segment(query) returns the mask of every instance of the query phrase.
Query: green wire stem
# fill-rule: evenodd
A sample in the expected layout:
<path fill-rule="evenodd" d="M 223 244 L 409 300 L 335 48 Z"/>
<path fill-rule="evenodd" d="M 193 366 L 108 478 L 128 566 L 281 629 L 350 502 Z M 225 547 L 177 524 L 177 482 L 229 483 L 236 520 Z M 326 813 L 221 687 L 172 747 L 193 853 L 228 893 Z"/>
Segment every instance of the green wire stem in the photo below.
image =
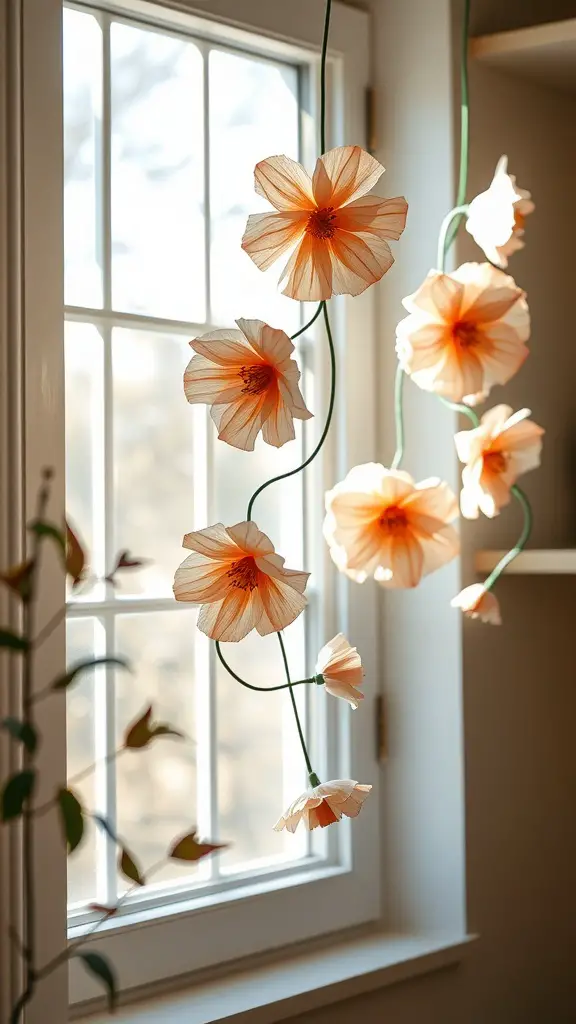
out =
<path fill-rule="evenodd" d="M 261 692 L 271 692 L 289 689 L 290 685 L 295 686 L 299 685 L 312 684 L 322 685 L 324 682 L 324 678 L 321 674 L 305 679 L 283 684 L 266 687 L 259 686 L 249 683 L 237 674 L 231 667 L 226 660 L 222 652 L 220 641 L 215 641 L 216 653 L 221 663 L 228 673 L 232 677 L 243 686 L 251 690 Z"/>
<path fill-rule="evenodd" d="M 291 336 L 291 340 L 294 340 L 306 331 L 316 320 L 320 314 L 322 310 L 322 303 L 320 303 L 311 319 L 307 323 Z"/>
<path fill-rule="evenodd" d="M 404 416 L 403 409 L 403 384 L 405 375 L 402 366 L 398 363 L 395 380 L 394 402 L 395 418 L 396 440 L 396 450 L 391 465 L 391 470 L 397 470 L 401 463 L 404 455 L 405 441 Z"/>
<path fill-rule="evenodd" d="M 299 473 L 309 466 L 316 457 L 323 446 L 331 424 L 334 408 L 336 392 L 336 360 L 335 349 L 330 326 L 326 302 L 324 301 L 320 304 L 323 312 L 330 353 L 331 371 L 331 379 L 330 394 L 326 421 L 319 441 L 312 453 L 302 464 L 295 468 L 268 480 L 258 487 L 250 499 L 247 510 L 247 520 L 250 521 L 255 500 L 266 488 L 275 483 Z"/>
<path fill-rule="evenodd" d="M 523 551 L 530 536 L 533 522 L 533 515 L 530 503 L 526 495 L 517 485 L 511 487 L 511 492 L 519 503 L 522 509 L 524 518 L 522 530 L 517 542 L 500 560 L 484 582 L 484 586 L 487 591 L 491 590 L 508 565 Z"/>
<path fill-rule="evenodd" d="M 460 165 L 456 207 L 462 207 L 466 201 L 467 185 L 468 181 L 470 124 L 469 93 L 468 48 L 471 0 L 464 0 L 464 8 L 462 25 L 460 75 L 461 98 Z M 461 215 L 452 227 L 446 243 L 446 250 L 449 250 L 455 238 L 460 225 Z"/>
<path fill-rule="evenodd" d="M 446 257 L 450 247 L 451 243 L 448 239 L 448 232 L 455 219 L 468 211 L 468 205 L 456 205 L 446 216 L 442 222 L 439 234 L 437 257 L 438 268 L 442 274 L 445 272 Z"/>
<path fill-rule="evenodd" d="M 472 408 L 463 403 L 455 403 L 450 401 L 439 394 L 440 401 L 447 407 L 466 416 L 471 422 L 476 429 L 480 425 L 480 421 L 477 415 Z"/>
<path fill-rule="evenodd" d="M 325 153 L 326 149 L 326 73 L 327 51 L 330 24 L 332 0 L 326 0 L 324 27 L 321 54 L 320 72 L 321 82 L 320 111 L 320 147 L 321 155 Z"/>
<path fill-rule="evenodd" d="M 288 662 L 282 633 L 278 631 L 277 635 L 281 650 L 292 706 L 301 745 L 310 782 L 314 787 L 320 785 L 320 780 L 313 770 L 308 752 L 293 690 L 294 683 L 291 682 Z"/>

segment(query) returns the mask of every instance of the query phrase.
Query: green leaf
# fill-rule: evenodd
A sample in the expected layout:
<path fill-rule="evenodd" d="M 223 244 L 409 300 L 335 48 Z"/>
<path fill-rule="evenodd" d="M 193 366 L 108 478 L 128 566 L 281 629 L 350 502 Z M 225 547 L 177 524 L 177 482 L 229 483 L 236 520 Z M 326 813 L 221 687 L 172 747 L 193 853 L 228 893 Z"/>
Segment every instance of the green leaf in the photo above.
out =
<path fill-rule="evenodd" d="M 216 851 L 226 848 L 229 844 L 202 843 L 198 842 L 196 830 L 186 835 L 175 842 L 169 853 L 169 858 L 191 862 L 197 861 L 210 854 Z"/>
<path fill-rule="evenodd" d="M 115 665 L 119 667 L 131 670 L 129 663 L 124 658 L 112 657 L 97 657 L 99 658 L 86 659 L 79 662 L 74 665 L 52 683 L 51 690 L 56 691 L 66 689 L 74 682 L 79 674 L 92 668 L 104 665 Z"/>
<path fill-rule="evenodd" d="M 144 879 L 137 865 L 132 857 L 125 848 L 122 848 L 120 854 L 118 862 L 118 868 L 123 875 L 136 884 L 141 886 L 145 885 Z"/>
<path fill-rule="evenodd" d="M 63 532 L 53 524 L 47 521 L 41 520 L 34 520 L 28 524 L 28 529 L 32 532 L 39 538 L 49 538 L 54 540 L 61 554 L 65 556 L 66 552 L 66 542 Z"/>
<path fill-rule="evenodd" d="M 151 721 L 152 717 L 152 706 L 150 705 L 142 715 L 133 723 L 128 728 L 125 734 L 124 741 L 125 748 L 130 749 L 143 749 L 156 737 L 170 735 L 183 738 L 184 734 L 165 723 L 154 723 Z"/>
<path fill-rule="evenodd" d="M 12 592 L 19 595 L 22 600 L 27 600 L 30 596 L 30 588 L 31 576 L 34 565 L 33 560 L 29 559 L 12 567 L 5 571 L 0 573 L 0 582 L 4 583 Z"/>
<path fill-rule="evenodd" d="M 81 582 L 86 563 L 86 555 L 83 547 L 79 539 L 68 522 L 66 520 L 65 565 L 67 574 L 71 577 L 74 586 Z"/>
<path fill-rule="evenodd" d="M 28 640 L 10 630 L 0 627 L 0 648 L 6 648 L 22 652 L 28 650 L 30 645 Z"/>
<path fill-rule="evenodd" d="M 57 794 L 57 800 L 60 811 L 64 835 L 66 839 L 68 848 L 68 854 L 71 854 L 80 844 L 83 838 L 85 825 L 84 820 L 84 814 L 82 805 L 74 793 L 70 790 L 66 788 L 60 788 Z"/>
<path fill-rule="evenodd" d="M 108 960 L 99 953 L 80 951 L 72 954 L 82 960 L 88 972 L 95 976 L 106 987 L 108 998 L 108 1006 L 111 1013 L 115 1008 L 117 992 L 117 982 L 115 972 Z"/>
<path fill-rule="evenodd" d="M 8 779 L 3 789 L 1 801 L 1 817 L 3 821 L 8 821 L 18 817 L 22 814 L 23 806 L 32 793 L 35 785 L 36 774 L 33 769 L 26 769 L 15 774 Z"/>
<path fill-rule="evenodd" d="M 114 843 L 118 844 L 118 838 L 113 829 L 109 821 L 103 816 L 97 813 L 93 813 L 92 818 L 97 824 L 108 836 Z"/>
<path fill-rule="evenodd" d="M 38 737 L 36 731 L 32 725 L 13 717 L 8 717 L 3 720 L 1 724 L 4 729 L 16 740 L 22 742 L 28 752 L 33 755 L 37 749 Z"/>

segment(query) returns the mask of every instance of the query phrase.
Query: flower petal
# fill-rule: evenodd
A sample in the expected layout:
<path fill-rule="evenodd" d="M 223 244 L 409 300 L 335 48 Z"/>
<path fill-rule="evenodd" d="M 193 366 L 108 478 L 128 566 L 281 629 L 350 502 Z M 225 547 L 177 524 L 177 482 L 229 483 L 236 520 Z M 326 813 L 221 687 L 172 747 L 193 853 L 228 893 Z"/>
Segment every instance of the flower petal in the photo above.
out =
<path fill-rule="evenodd" d="M 259 595 L 267 617 L 256 622 L 256 628 L 260 635 L 266 635 L 272 632 L 279 632 L 288 626 L 300 615 L 307 603 L 307 599 L 292 586 L 280 579 L 274 580 L 268 575 L 262 574 L 262 581 L 259 585 Z M 295 575 L 308 577 L 308 574 L 301 573 Z"/>
<path fill-rule="evenodd" d="M 233 560 L 241 555 L 241 551 L 231 538 L 227 529 L 221 522 L 212 526 L 186 534 L 183 539 L 183 547 L 218 560 Z"/>
<path fill-rule="evenodd" d="M 278 559 L 283 563 L 284 560 L 274 553 L 274 547 L 269 537 L 257 527 L 253 521 L 245 521 L 226 528 L 226 532 L 231 539 L 244 554 L 252 555 L 254 558 L 269 556 Z"/>
<path fill-rule="evenodd" d="M 197 625 L 200 630 L 212 639 L 227 642 L 239 642 L 255 627 L 254 614 L 254 607 L 251 597 L 251 590 L 230 586 L 223 601 L 202 606 L 198 618 Z"/>
<path fill-rule="evenodd" d="M 194 355 L 184 372 L 184 391 L 189 404 L 226 404 L 241 398 L 245 384 L 238 375 L 237 371 L 226 367 L 216 365 L 204 356 Z"/>
<path fill-rule="evenodd" d="M 279 329 L 275 329 L 260 320 L 254 320 L 238 319 L 236 323 L 256 353 L 266 362 L 276 367 L 290 357 L 294 351 L 294 346 L 291 340 L 285 332 Z"/>
<path fill-rule="evenodd" d="M 311 234 L 305 234 L 302 240 L 295 250 L 283 271 L 280 278 L 280 285 L 286 280 L 286 286 L 283 290 L 283 294 L 300 301 L 322 301 L 330 298 L 333 294 L 332 283 L 332 262 L 329 249 L 325 240 L 317 239 Z"/>
<path fill-rule="evenodd" d="M 279 211 L 313 210 L 315 205 L 310 177 L 301 164 L 284 155 L 270 157 L 258 163 L 255 169 L 255 191 L 266 199 Z"/>
<path fill-rule="evenodd" d="M 191 348 L 197 353 L 220 367 L 234 368 L 244 365 L 250 350 L 241 331 L 230 329 L 224 329 L 211 332 L 189 342 Z"/>
<path fill-rule="evenodd" d="M 253 214 L 249 216 L 242 241 L 242 247 L 252 259 L 258 268 L 263 271 L 273 265 L 276 260 L 303 236 L 308 219 L 308 214 L 296 212 Z"/>
<path fill-rule="evenodd" d="M 332 263 L 332 284 L 333 294 L 359 295 L 367 288 L 381 279 L 395 261 L 386 239 L 366 232 L 362 234 L 337 229 L 330 243 Z"/>
<path fill-rule="evenodd" d="M 313 194 L 319 208 L 329 207 L 338 208 L 366 194 L 379 179 L 385 169 L 376 159 L 358 146 L 348 146 L 332 149 L 318 159 L 313 178 Z"/>
<path fill-rule="evenodd" d="M 408 208 L 407 202 L 404 197 L 398 197 L 391 199 L 382 199 L 376 196 L 367 196 L 352 202 L 339 212 L 337 221 L 338 229 L 359 233 L 366 232 L 388 239 L 398 240 L 405 228 Z"/>

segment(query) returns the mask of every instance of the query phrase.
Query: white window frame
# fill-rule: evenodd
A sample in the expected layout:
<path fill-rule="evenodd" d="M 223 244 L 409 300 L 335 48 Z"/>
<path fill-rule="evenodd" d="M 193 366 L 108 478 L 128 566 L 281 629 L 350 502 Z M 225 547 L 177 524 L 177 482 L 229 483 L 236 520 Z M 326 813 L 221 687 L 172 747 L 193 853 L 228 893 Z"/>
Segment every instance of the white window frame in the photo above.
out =
<path fill-rule="evenodd" d="M 92 942 L 116 964 L 122 987 L 129 989 L 268 950 L 370 922 L 380 918 L 379 798 L 371 706 L 377 683 L 377 599 L 374 587 L 354 588 L 353 600 L 349 600 L 349 585 L 329 569 L 325 628 L 347 630 L 361 650 L 366 670 L 366 700 L 361 713 L 355 715 L 349 743 L 346 736 L 349 708 L 334 706 L 332 729 L 337 729 L 348 754 L 339 771 L 374 785 L 374 791 L 353 829 L 348 821 L 337 827 L 350 837 L 350 858 L 336 865 L 277 880 L 271 893 L 262 881 L 236 888 L 218 901 L 195 902 L 188 913 L 181 907 L 131 916 L 131 927 L 120 927 L 113 920 Z M 25 231 L 15 239 L 22 248 L 26 288 L 14 277 L 12 290 L 27 314 L 20 331 L 25 366 L 24 448 L 26 452 L 26 507 L 30 516 L 40 465 L 51 464 L 57 472 L 55 507 L 63 506 L 64 447 L 63 440 L 62 253 L 61 224 L 62 209 L 61 106 L 60 0 L 17 0 L 23 19 L 13 30 L 23 33 L 22 95 L 22 164 L 14 180 L 24 182 Z M 332 303 L 339 357 L 338 413 L 323 464 L 325 486 L 331 486 L 352 465 L 377 455 L 375 389 L 365 384 L 376 380 L 374 329 L 374 295 L 372 290 L 356 300 L 342 300 Z M 265 51 L 319 56 L 324 0 L 296 0 L 289 5 L 257 3 L 253 0 L 211 0 L 198 6 L 163 2 L 155 6 L 154 17 L 168 24 L 181 24 L 207 32 L 206 20 L 227 22 L 227 37 L 254 50 L 254 39 L 247 32 L 266 37 Z M 330 129 L 331 144 L 364 143 L 365 98 L 369 71 L 368 19 L 364 13 L 334 3 L 329 52 L 331 73 L 337 77 L 345 103 L 334 111 Z M 63 937 L 65 859 L 54 821 L 45 827 L 48 838 L 42 852 L 42 873 L 45 877 L 48 850 L 53 882 L 38 911 L 52 921 L 46 948 Z M 47 713 L 48 754 L 65 749 L 65 711 L 62 700 Z M 70 969 L 70 997 L 73 1004 L 82 1002 L 100 993 L 75 961 Z M 45 674 L 53 675 L 63 663 L 63 634 L 59 630 L 45 660 Z M 126 0 L 120 10 L 149 18 L 153 6 L 145 0 Z M 54 609 L 54 593 L 62 596 L 62 588 L 54 583 L 42 609 L 46 619 Z M 62 778 L 62 753 L 50 760 L 51 781 Z M 98 6 L 117 13 L 120 6 L 106 0 Z M 313 511 L 319 539 L 322 509 Z M 6 542 L 6 551 L 14 551 L 18 545 Z M 189 951 L 193 946 L 198 955 L 192 962 Z M 195 929 L 202 939 L 194 943 Z"/>

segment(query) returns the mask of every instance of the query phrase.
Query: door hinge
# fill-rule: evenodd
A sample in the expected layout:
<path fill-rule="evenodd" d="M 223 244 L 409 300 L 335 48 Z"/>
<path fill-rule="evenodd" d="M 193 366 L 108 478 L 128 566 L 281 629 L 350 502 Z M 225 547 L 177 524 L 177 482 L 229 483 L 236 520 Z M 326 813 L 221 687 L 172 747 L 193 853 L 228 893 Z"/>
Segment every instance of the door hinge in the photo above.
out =
<path fill-rule="evenodd" d="M 366 145 L 368 152 L 373 156 L 377 148 L 376 113 L 376 98 L 375 89 L 370 86 L 365 89 L 365 117 Z"/>
<path fill-rule="evenodd" d="M 388 730 L 386 700 L 383 694 L 377 694 L 375 701 L 375 721 L 376 727 L 375 731 L 376 739 L 376 760 L 381 763 L 387 760 L 388 754 Z"/>

